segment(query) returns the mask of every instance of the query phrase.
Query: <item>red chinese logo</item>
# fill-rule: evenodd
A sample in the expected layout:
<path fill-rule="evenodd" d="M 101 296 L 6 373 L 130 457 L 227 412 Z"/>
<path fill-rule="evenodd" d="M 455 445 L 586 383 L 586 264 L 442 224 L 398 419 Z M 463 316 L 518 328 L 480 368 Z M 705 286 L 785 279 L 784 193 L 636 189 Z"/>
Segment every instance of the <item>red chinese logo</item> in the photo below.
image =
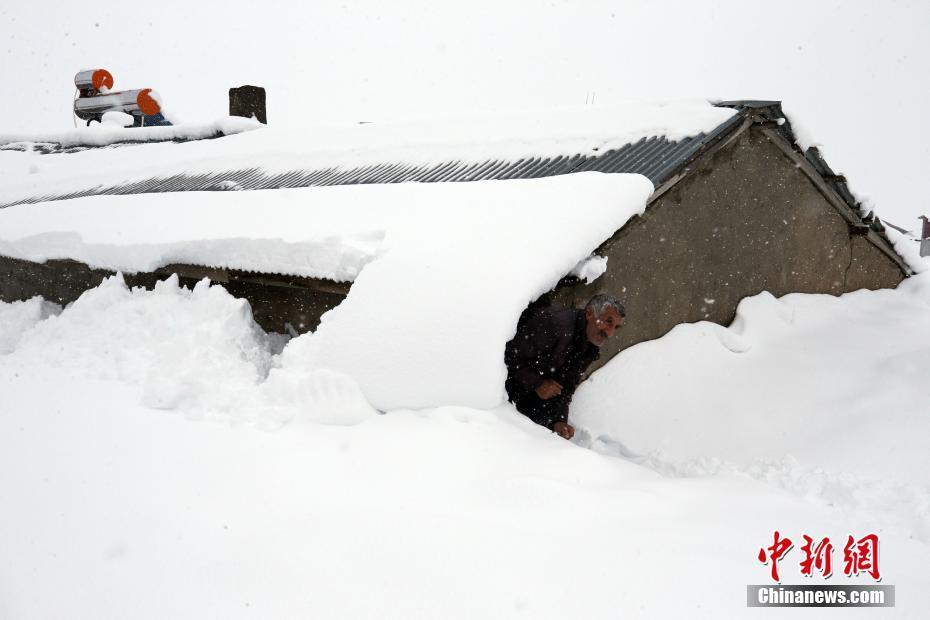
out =
<path fill-rule="evenodd" d="M 881 579 L 878 562 L 878 547 L 879 543 L 878 536 L 870 533 L 856 542 L 851 534 L 844 548 L 844 573 L 848 576 L 857 575 L 861 572 L 869 574 L 876 582 Z"/>
<path fill-rule="evenodd" d="M 800 562 L 801 574 L 809 577 L 813 575 L 814 568 L 819 571 L 824 578 L 829 578 L 832 574 L 832 559 L 833 547 L 828 537 L 823 538 L 815 547 L 813 544 L 813 539 L 805 534 L 803 537 L 806 543 L 800 548 L 806 557 Z"/>
<path fill-rule="evenodd" d="M 850 534 L 843 551 L 843 573 L 848 576 L 853 576 L 861 573 L 868 574 L 877 582 L 881 579 L 879 567 L 879 540 L 877 534 L 869 534 L 857 540 Z M 829 578 L 833 573 L 833 555 L 834 547 L 829 537 L 824 537 L 817 542 L 810 536 L 804 533 L 803 538 L 805 542 L 800 549 L 804 556 L 799 564 L 801 575 L 812 577 L 816 570 L 823 578 Z M 793 548 L 793 543 L 789 538 L 781 536 L 780 532 L 775 530 L 772 545 L 759 549 L 758 559 L 762 564 L 771 565 L 771 577 L 776 582 L 780 582 L 778 562 Z"/>
<path fill-rule="evenodd" d="M 774 581 L 780 582 L 778 571 L 778 561 L 792 548 L 793 544 L 790 539 L 780 537 L 780 533 L 776 530 L 774 533 L 774 541 L 772 545 L 766 548 L 760 549 L 758 556 L 759 561 L 765 564 L 771 561 L 771 576 Z"/>

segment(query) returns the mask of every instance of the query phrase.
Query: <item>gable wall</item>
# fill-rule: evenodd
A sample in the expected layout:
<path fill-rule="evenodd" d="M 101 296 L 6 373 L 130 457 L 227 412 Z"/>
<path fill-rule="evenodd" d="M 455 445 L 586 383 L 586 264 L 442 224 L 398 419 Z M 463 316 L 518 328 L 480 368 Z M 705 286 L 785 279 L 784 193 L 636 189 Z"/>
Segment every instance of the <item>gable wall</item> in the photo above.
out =
<path fill-rule="evenodd" d="M 599 365 L 633 344 L 662 336 L 679 323 L 706 320 L 728 326 L 741 299 L 767 290 L 777 297 L 792 292 L 839 294 L 860 288 L 894 287 L 905 277 L 898 266 L 862 236 L 851 234 L 847 223 L 800 169 L 760 131 L 751 128 L 730 144 L 697 164 L 698 168 L 653 203 L 642 216 L 633 220 L 604 244 L 598 253 L 608 257 L 608 271 L 592 284 L 575 283 L 562 286 L 539 302 L 580 308 L 594 293 L 607 292 L 623 300 L 627 308 L 627 323 L 605 347 Z"/>

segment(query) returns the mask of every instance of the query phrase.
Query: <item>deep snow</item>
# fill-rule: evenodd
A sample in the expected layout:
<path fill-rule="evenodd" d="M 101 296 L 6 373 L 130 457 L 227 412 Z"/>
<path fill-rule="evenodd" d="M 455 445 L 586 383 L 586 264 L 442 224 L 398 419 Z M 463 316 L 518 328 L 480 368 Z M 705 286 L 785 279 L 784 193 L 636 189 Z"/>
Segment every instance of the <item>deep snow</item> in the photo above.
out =
<path fill-rule="evenodd" d="M 730 328 L 706 322 L 679 325 L 661 339 L 637 344 L 610 362 L 578 389 L 575 422 L 589 434 L 593 448 L 622 455 L 671 475 L 713 475 L 737 471 L 844 510 L 853 511 L 877 530 L 899 529 L 924 542 L 930 542 L 930 469 L 923 466 L 930 423 L 930 298 L 927 294 L 928 274 L 905 280 L 897 290 L 858 291 L 842 296 L 791 294 L 777 300 L 766 292 L 742 301 Z"/>
<path fill-rule="evenodd" d="M 129 291 L 113 279 L 65 310 L 36 299 L 0 307 L 0 618 L 329 617 L 786 617 L 790 610 L 745 610 L 745 583 L 765 583 L 769 570 L 754 558 L 776 528 L 797 540 L 802 533 L 838 538 L 874 528 L 882 535 L 883 583 L 898 586 L 897 609 L 803 613 L 809 617 L 925 617 L 928 598 L 927 459 L 919 444 L 926 435 L 928 279 L 922 275 L 898 291 L 775 300 L 764 295 L 745 301 L 736 326 L 690 325 L 623 353 L 581 390 L 572 418 L 582 427 L 574 445 L 556 438 L 503 406 L 489 410 L 444 407 L 379 415 L 350 375 L 306 368 L 296 345 L 278 357 L 282 343 L 257 332 L 242 304 L 206 284 L 191 292 L 166 282 L 155 292 Z M 72 73 L 82 66 L 107 66 L 123 85 L 156 87 L 175 117 L 207 122 L 225 113 L 227 88 L 247 82 L 268 86 L 270 128 L 209 143 L 148 145 L 58 156 L 0 151 L 0 199 L 150 174 L 254 163 L 257 150 L 268 168 L 286 169 L 313 144 L 296 126 L 351 122 L 450 114 L 454 108 L 495 110 L 686 96 L 781 99 L 804 143 L 823 142 L 827 160 L 880 215 L 910 229 L 925 207 L 927 58 L 930 11 L 924 2 L 835 4 L 793 0 L 778 6 L 688 1 L 521 4 L 408 2 L 388 6 L 335 2 L 213 5 L 170 1 L 142 13 L 110 0 L 93 5 L 19 2 L 0 8 L 5 95 L 0 134 L 64 131 L 71 127 Z M 782 571 L 788 581 L 799 581 L 795 555 Z M 365 147 L 381 122 L 355 133 Z M 360 256 L 383 241 L 365 236 Z M 899 238 L 899 250 L 913 253 L 915 243 Z M 163 156 L 187 153 L 171 168 Z"/>
<path fill-rule="evenodd" d="M 567 617 L 733 617 L 745 614 L 745 584 L 767 582 L 769 570 L 754 557 L 776 528 L 798 540 L 802 533 L 837 538 L 874 531 L 881 535 L 883 583 L 897 585 L 898 605 L 881 617 L 922 617 L 929 577 L 927 456 L 918 442 L 930 429 L 924 406 L 930 284 L 923 273 L 894 291 L 858 292 L 839 297 L 793 295 L 777 301 L 765 294 L 744 301 L 735 326 L 688 325 L 623 352 L 580 389 L 571 417 L 582 429 L 574 443 L 563 441 L 504 406 L 489 410 L 449 407 L 376 413 L 347 374 L 288 372 L 275 348 L 253 324 L 242 302 L 203 282 L 191 292 L 168 280 L 155 291 L 128 290 L 113 278 L 56 315 L 40 303 L 0 304 L 0 340 L 13 350 L 0 357 L 0 498 L 8 508 L 0 513 L 0 609 L 7 617 L 359 617 Z M 795 559 L 781 563 L 784 583 L 801 582 Z M 874 617 L 874 610 L 843 610 L 843 617 Z"/>

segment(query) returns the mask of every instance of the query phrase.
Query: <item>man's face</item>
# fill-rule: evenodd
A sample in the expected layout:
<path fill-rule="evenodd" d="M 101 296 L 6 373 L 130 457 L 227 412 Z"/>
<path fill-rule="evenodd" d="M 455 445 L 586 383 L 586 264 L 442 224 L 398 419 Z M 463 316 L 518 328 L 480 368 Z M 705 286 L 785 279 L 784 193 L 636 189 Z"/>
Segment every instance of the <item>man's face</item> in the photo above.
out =
<path fill-rule="evenodd" d="M 599 347 L 609 338 L 613 335 L 615 330 L 621 326 L 623 319 L 614 307 L 608 307 L 599 315 L 595 315 L 593 309 L 589 308 L 585 310 L 585 316 L 587 321 L 586 332 L 589 341 L 593 344 Z"/>

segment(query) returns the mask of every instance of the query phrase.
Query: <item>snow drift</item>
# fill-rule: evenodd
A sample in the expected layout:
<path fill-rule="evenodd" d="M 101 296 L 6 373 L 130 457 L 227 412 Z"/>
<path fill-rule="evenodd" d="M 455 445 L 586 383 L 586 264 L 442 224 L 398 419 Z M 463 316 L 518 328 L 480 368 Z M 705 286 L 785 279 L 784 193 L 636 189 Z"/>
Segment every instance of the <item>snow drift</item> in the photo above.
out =
<path fill-rule="evenodd" d="M 743 303 L 738 323 L 728 329 L 704 323 L 679 327 L 664 338 L 628 349 L 581 387 L 573 407 L 573 420 L 592 435 L 567 443 L 505 406 L 488 411 L 453 406 L 375 415 L 345 375 L 281 367 L 239 301 L 205 282 L 190 292 L 168 280 L 156 291 L 128 290 L 114 277 L 53 317 L 41 301 L 0 305 L 0 329 L 13 350 L 0 356 L 0 468 L 16 474 L 0 477 L 0 527 L 2 608 L 10 617 L 255 617 L 438 616 L 456 618 L 530 615 L 539 618 L 606 617 L 645 610 L 649 617 L 739 617 L 746 614 L 744 584 L 767 582 L 769 569 L 754 557 L 777 528 L 797 541 L 801 533 L 835 538 L 877 530 L 881 537 L 883 582 L 899 588 L 895 617 L 923 618 L 919 592 L 926 592 L 930 494 L 927 485 L 926 353 L 930 350 L 930 287 L 925 273 L 894 291 L 863 291 L 842 296 L 792 295 L 777 301 L 764 293 Z M 781 565 L 784 583 L 812 583 L 798 573 L 797 551 Z M 142 407 L 140 403 L 196 414 L 204 423 Z M 869 583 L 869 578 L 836 575 L 828 583 Z M 843 617 L 872 618 L 874 610 L 847 609 Z M 353 426 L 320 425 L 332 421 L 356 420 Z"/>
<path fill-rule="evenodd" d="M 460 183 L 452 193 L 436 183 L 417 186 L 417 192 L 427 200 L 403 203 L 391 197 L 404 189 L 384 186 L 378 192 L 393 203 L 408 225 L 386 236 L 391 248 L 361 271 L 344 303 L 323 316 L 319 329 L 290 343 L 282 357 L 283 366 L 332 369 L 353 376 L 370 402 L 379 409 L 435 407 L 443 404 L 484 408 L 493 407 L 506 398 L 503 388 L 506 371 L 503 360 L 504 344 L 513 336 L 519 315 L 533 299 L 546 292 L 634 214 L 641 213 L 652 190 L 651 182 L 639 175 L 586 174 L 527 181 Z"/>
<path fill-rule="evenodd" d="M 149 407 L 165 409 L 182 408 L 193 413 L 209 408 L 229 411 L 243 393 L 255 387 L 266 376 L 271 364 L 271 345 L 268 338 L 252 320 L 247 302 L 232 297 L 224 289 L 201 282 L 192 290 L 179 287 L 176 276 L 158 283 L 154 290 L 128 289 L 119 275 L 105 280 L 100 286 L 85 293 L 62 313 L 34 323 L 34 328 L 24 332 L 16 348 L 17 358 L 23 362 L 78 370 L 86 379 L 119 381 L 139 389 L 141 402 Z"/>
<path fill-rule="evenodd" d="M 925 438 L 930 429 L 928 373 L 930 366 L 930 272 L 904 280 L 896 290 L 858 291 L 841 296 L 792 294 L 776 299 L 766 292 L 743 300 L 729 328 L 707 322 L 679 325 L 664 337 L 627 348 L 580 386 L 573 404 L 573 420 L 585 437 L 582 443 L 607 453 L 621 455 L 671 476 L 747 475 L 859 516 L 870 527 L 885 530 L 897 528 L 925 542 L 930 540 L 930 469 L 912 466 L 926 458 Z"/>

